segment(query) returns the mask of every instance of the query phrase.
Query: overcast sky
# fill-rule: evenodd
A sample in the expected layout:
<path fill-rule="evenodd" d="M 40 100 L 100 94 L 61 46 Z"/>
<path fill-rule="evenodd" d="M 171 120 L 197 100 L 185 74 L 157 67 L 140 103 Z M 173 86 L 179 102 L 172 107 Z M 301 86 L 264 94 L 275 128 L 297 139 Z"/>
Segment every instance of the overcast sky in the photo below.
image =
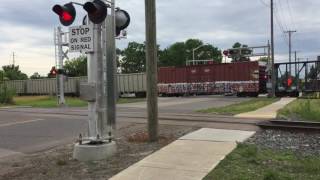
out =
<path fill-rule="evenodd" d="M 162 49 L 177 41 L 184 41 L 189 38 L 197 38 L 203 40 L 204 42 L 213 44 L 221 49 L 226 49 L 232 46 L 237 41 L 250 46 L 265 45 L 270 38 L 270 15 L 269 0 L 214 0 L 210 1 L 206 0 L 157 0 L 157 28 L 158 42 Z M 60 24 L 58 18 L 51 10 L 53 4 L 63 4 L 69 2 L 64 0 L 1 0 L 0 9 L 0 66 L 12 63 L 12 53 L 15 52 L 16 56 L 16 64 L 20 65 L 22 71 L 30 75 L 37 71 L 44 76 L 55 63 L 54 56 L 53 31 L 54 27 Z M 297 33 L 293 34 L 292 38 L 293 50 L 299 50 L 298 57 L 308 57 L 314 60 L 319 53 L 320 43 L 319 34 L 320 36 L 320 1 L 316 0 L 274 0 L 276 4 L 275 29 L 275 45 L 276 61 L 286 61 L 288 58 L 288 40 L 287 35 L 283 34 L 282 30 L 297 30 Z M 128 29 L 128 39 L 117 41 L 117 46 L 124 49 L 129 41 L 143 42 L 145 40 L 144 7 L 144 0 L 116 0 L 117 6 L 128 11 L 131 16 L 131 23 Z M 84 9 L 77 7 L 77 18 L 73 25 L 79 25 L 84 14 Z M 73 0 L 82 3 L 86 0 Z"/>

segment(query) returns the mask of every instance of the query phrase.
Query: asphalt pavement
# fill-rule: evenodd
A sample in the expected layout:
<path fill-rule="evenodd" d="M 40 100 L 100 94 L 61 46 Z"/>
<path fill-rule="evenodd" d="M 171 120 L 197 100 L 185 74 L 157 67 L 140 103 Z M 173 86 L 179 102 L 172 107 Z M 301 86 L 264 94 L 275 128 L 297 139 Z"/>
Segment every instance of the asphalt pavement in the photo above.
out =
<path fill-rule="evenodd" d="M 85 134 L 87 130 L 87 108 L 52 108 L 48 109 L 44 108 L 2 108 L 0 111 L 0 158 L 11 155 L 22 155 L 42 151 L 56 146 L 74 142 L 80 134 Z M 249 99 L 231 97 L 213 96 L 198 96 L 200 97 L 159 98 L 159 115 L 164 116 L 168 118 L 173 117 L 178 118 L 181 116 L 187 116 L 198 115 L 195 111 L 199 109 L 222 106 L 239 102 L 244 101 Z M 142 118 L 146 116 L 146 102 L 139 102 L 137 103 L 121 104 L 117 105 L 117 128 L 125 127 L 131 123 L 147 123 L 146 119 Z M 188 125 L 195 125 L 193 121 Z M 200 126 L 204 127 L 207 126 L 205 123 Z M 167 122 L 169 124 L 176 124 L 173 122 Z M 178 125 L 186 125 L 184 122 Z M 165 119 L 161 122 L 166 123 Z M 216 119 L 221 119 L 220 117 L 216 117 Z M 218 122 L 216 126 L 220 126 Z M 214 122 L 211 126 L 214 126 Z"/>

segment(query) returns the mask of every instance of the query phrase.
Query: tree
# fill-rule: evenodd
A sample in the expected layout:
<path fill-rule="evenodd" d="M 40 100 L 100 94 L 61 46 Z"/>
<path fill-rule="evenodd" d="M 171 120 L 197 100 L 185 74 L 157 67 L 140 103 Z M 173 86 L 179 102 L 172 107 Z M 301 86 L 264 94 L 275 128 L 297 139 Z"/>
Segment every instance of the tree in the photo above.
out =
<path fill-rule="evenodd" d="M 187 56 L 186 47 L 184 42 L 178 42 L 165 49 L 159 53 L 159 66 L 178 66 L 185 65 Z"/>
<path fill-rule="evenodd" d="M 204 60 L 208 60 L 212 59 L 218 63 L 221 63 L 222 59 L 222 55 L 220 50 L 212 45 L 208 44 L 208 45 L 204 44 L 201 40 L 197 39 L 188 39 L 187 41 L 183 42 L 177 42 L 160 52 L 159 61 L 159 65 L 162 66 L 180 66 L 185 65 L 187 60 L 192 60 L 193 58 L 193 49 L 194 49 L 202 45 L 204 45 L 203 46 L 196 50 L 195 53 L 195 59 Z"/>
<path fill-rule="evenodd" d="M 267 57 L 260 57 L 258 61 L 265 62 L 267 63 L 269 60 L 269 58 Z"/>
<path fill-rule="evenodd" d="M 243 45 L 241 43 L 237 42 L 231 47 L 234 48 L 239 48 Z"/>
<path fill-rule="evenodd" d="M 67 60 L 65 63 L 64 68 L 67 76 L 72 77 L 87 76 L 87 57 L 85 56 L 79 56 L 79 57 L 71 59 L 72 60 Z"/>
<path fill-rule="evenodd" d="M 315 67 L 313 64 L 311 67 L 307 77 L 310 79 L 317 79 L 320 73 L 320 63 L 316 63 Z"/>
<path fill-rule="evenodd" d="M 9 80 L 24 80 L 28 79 L 28 76 L 24 73 L 23 73 L 19 70 L 19 66 L 16 66 L 12 64 L 13 65 L 10 65 L 2 66 L 3 71 L 4 75 L 4 77 L 5 77 Z"/>
<path fill-rule="evenodd" d="M 2 81 L 3 83 L 4 79 L 4 73 L 1 69 L 0 72 L 0 85 Z"/>
<path fill-rule="evenodd" d="M 134 73 L 145 72 L 146 68 L 146 63 L 145 46 L 146 45 L 135 42 L 130 42 L 127 47 L 127 48 L 124 49 L 121 54 L 123 56 L 121 60 L 120 59 L 121 72 L 124 73 Z"/>
<path fill-rule="evenodd" d="M 36 73 L 32 73 L 34 74 L 30 76 L 30 79 L 41 79 L 45 77 L 41 77 L 41 76 L 38 72 L 34 72 Z"/>

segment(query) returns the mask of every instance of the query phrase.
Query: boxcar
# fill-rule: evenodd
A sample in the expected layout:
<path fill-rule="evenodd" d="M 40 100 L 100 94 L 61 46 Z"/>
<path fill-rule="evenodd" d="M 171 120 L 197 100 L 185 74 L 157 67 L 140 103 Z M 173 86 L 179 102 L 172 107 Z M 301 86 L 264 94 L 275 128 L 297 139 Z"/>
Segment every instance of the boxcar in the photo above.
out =
<path fill-rule="evenodd" d="M 256 60 L 255 62 L 246 62 L 228 63 L 204 65 L 176 67 L 162 67 L 158 69 L 158 86 L 159 94 L 166 96 L 171 96 L 199 94 L 236 94 L 239 96 L 258 96 L 258 94 L 266 92 L 266 80 L 265 65 L 259 64 Z"/>

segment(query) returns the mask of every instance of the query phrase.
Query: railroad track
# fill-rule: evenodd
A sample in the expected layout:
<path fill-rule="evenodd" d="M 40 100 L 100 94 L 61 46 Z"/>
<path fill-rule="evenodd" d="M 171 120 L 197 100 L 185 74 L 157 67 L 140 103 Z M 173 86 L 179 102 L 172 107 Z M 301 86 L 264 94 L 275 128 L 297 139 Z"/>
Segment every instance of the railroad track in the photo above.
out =
<path fill-rule="evenodd" d="M 310 131 L 315 132 L 320 132 L 320 123 L 316 122 L 297 121 L 276 120 L 275 120 L 268 120 L 270 121 L 266 121 L 258 122 L 257 124 L 258 126 L 264 129 L 277 129 L 290 131 L 291 130 L 301 131 L 310 132 Z"/>
<path fill-rule="evenodd" d="M 260 120 L 239 118 L 235 118 L 231 116 L 214 115 L 210 115 L 193 113 L 188 114 L 180 113 L 159 113 L 159 124 L 176 125 L 188 126 L 203 127 L 223 129 L 253 130 L 258 130 L 259 128 L 257 124 Z M 31 109 L 24 110 L 12 109 L 0 109 L 0 111 L 27 113 L 35 114 L 40 117 L 47 116 L 63 116 L 67 119 L 67 116 L 78 116 L 84 118 L 88 115 L 86 111 L 70 111 L 66 112 L 52 111 L 41 111 L 35 112 Z M 117 118 L 119 122 L 147 123 L 147 117 L 145 112 L 117 112 Z"/>

